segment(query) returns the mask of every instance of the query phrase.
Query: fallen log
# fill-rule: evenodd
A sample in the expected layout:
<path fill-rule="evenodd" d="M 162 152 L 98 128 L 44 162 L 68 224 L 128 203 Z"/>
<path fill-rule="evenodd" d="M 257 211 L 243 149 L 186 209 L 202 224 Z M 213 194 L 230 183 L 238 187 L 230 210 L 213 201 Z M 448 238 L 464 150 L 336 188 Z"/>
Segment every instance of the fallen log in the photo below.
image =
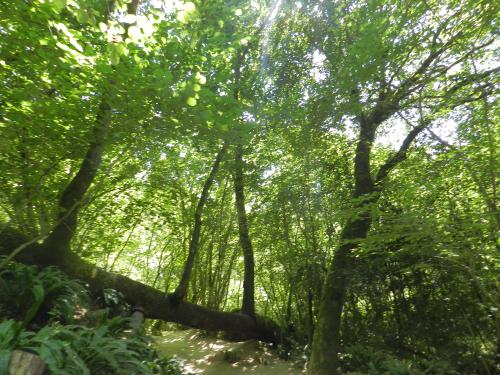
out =
<path fill-rule="evenodd" d="M 47 258 L 46 254 L 50 253 L 50 249 L 46 249 L 42 244 L 35 243 L 27 247 L 15 257 L 16 261 L 27 264 L 42 266 L 55 265 L 72 278 L 79 279 L 88 284 L 91 291 L 96 292 L 106 288 L 111 288 L 123 293 L 128 303 L 134 306 L 141 306 L 144 310 L 144 317 L 152 319 L 157 319 L 177 323 L 191 327 L 211 331 L 222 331 L 235 334 L 240 337 L 274 343 L 279 342 L 280 330 L 278 325 L 269 319 L 258 317 L 253 318 L 241 313 L 217 311 L 184 301 L 177 301 L 170 295 L 144 284 L 119 274 L 108 272 L 84 260 L 71 251 L 62 259 L 56 260 Z M 5 228 L 0 234 L 0 255 L 8 255 L 18 246 L 30 240 L 23 235 L 11 228 Z"/>

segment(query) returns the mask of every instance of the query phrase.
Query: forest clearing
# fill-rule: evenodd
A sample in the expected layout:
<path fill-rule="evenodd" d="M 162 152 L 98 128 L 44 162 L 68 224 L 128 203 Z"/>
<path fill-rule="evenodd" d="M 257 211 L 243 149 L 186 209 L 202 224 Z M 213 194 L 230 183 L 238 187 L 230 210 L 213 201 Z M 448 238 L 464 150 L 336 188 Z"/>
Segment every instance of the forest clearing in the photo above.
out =
<path fill-rule="evenodd" d="M 306 375 L 492 375 L 500 372 L 500 216 L 498 208 L 500 47 L 499 30 L 500 2 L 491 0 L 2 0 L 0 18 L 0 375 L 217 374 Z"/>

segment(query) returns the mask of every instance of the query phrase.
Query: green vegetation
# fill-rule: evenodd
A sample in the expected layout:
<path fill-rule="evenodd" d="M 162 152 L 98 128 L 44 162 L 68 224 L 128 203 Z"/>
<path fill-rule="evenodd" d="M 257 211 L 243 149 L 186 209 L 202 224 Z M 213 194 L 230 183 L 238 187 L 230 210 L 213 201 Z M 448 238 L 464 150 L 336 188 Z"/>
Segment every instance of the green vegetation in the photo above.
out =
<path fill-rule="evenodd" d="M 498 172 L 498 11 L 497 2 L 484 0 L 296 0 L 113 0 L 7 0 L 0 12 L 0 255 L 0 304 L 3 350 L 27 347 L 40 353 L 48 365 L 68 369 L 98 366 L 118 366 L 124 358 L 140 374 L 153 357 L 144 338 L 123 337 L 122 320 L 102 319 L 91 327 L 78 322 L 78 304 L 113 289 L 112 301 L 122 294 L 128 306 L 142 308 L 154 327 L 172 322 L 238 339 L 258 339 L 278 345 L 281 357 L 305 357 L 309 375 L 328 375 L 352 372 L 371 374 L 490 374 L 498 372 L 500 326 Z M 95 345 L 109 347 L 100 357 L 89 354 Z M 75 363 L 53 355 L 62 346 Z M 7 357 L 4 350 L 0 360 L 4 367 Z"/>
<path fill-rule="evenodd" d="M 52 267 L 37 271 L 35 267 L 12 263 L 7 266 L 0 275 L 0 282 L 2 286 L 0 298 L 1 304 L 0 316 L 3 320 L 0 324 L 0 374 L 8 374 L 9 360 L 14 349 L 37 353 L 45 363 L 49 371 L 54 374 L 160 374 L 171 375 L 180 374 L 180 370 L 174 363 L 164 359 L 158 359 L 149 339 L 130 330 L 128 319 L 119 315 L 113 317 L 112 313 L 116 313 L 117 301 L 107 301 L 115 296 L 103 297 L 103 301 L 107 307 L 98 311 L 90 310 L 89 292 L 79 283 L 70 279 L 61 272 Z M 96 315 L 105 319 L 95 319 Z"/>

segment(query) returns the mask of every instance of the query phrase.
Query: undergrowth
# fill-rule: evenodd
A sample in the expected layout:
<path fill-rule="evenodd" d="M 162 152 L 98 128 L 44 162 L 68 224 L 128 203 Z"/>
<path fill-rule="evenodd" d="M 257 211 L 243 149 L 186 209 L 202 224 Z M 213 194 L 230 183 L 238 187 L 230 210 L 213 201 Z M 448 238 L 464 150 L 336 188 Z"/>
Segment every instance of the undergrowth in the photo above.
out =
<path fill-rule="evenodd" d="M 151 338 L 130 330 L 128 317 L 123 316 L 113 316 L 118 311 L 125 316 L 127 307 L 116 291 L 106 291 L 101 302 L 106 306 L 97 311 L 90 310 L 91 300 L 88 290 L 83 283 L 70 279 L 56 267 L 49 267 L 39 270 L 35 267 L 11 262 L 8 266 L 0 270 L 0 374 L 7 374 L 13 350 L 22 350 L 37 354 L 45 363 L 49 374 L 72 375 L 142 374 L 181 375 L 180 365 L 173 359 L 159 359 L 153 348 Z"/>

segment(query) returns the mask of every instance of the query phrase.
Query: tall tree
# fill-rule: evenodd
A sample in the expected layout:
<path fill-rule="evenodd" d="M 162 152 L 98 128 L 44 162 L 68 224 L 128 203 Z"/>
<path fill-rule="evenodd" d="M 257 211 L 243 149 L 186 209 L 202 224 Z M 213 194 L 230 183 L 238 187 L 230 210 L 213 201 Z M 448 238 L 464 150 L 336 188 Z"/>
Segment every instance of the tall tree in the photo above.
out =
<path fill-rule="evenodd" d="M 182 300 L 186 294 L 195 258 L 198 250 L 202 224 L 202 220 L 201 218 L 205 204 L 208 198 L 210 188 L 213 183 L 216 174 L 220 164 L 226 152 L 228 145 L 226 141 L 216 156 L 210 172 L 204 184 L 203 188 L 194 216 L 194 225 L 192 231 L 190 243 L 189 245 L 188 256 L 185 263 L 183 273 L 180 281 L 172 296 L 173 299 Z"/>
<path fill-rule="evenodd" d="M 118 94 L 114 87 L 116 83 L 114 79 L 110 79 L 102 85 L 109 90 L 101 95 L 93 134 L 84 160 L 77 172 L 64 189 L 58 205 L 59 211 L 55 226 L 42 245 L 32 244 L 33 240 L 28 242 L 33 245 L 16 258 L 40 264 L 57 264 L 70 275 L 87 281 L 93 289 L 97 290 L 108 287 L 123 291 L 131 303 L 145 306 L 147 317 L 178 321 L 196 327 L 212 330 L 221 330 L 237 332 L 246 336 L 259 338 L 272 341 L 276 339 L 276 327 L 268 322 L 257 321 L 251 316 L 213 311 L 191 304 L 180 301 L 175 296 L 169 296 L 152 288 L 124 277 L 108 273 L 84 261 L 70 249 L 70 243 L 75 233 L 78 215 L 85 196 L 95 177 L 101 163 L 106 138 L 111 122 L 111 102 Z M 100 30 L 109 30 L 112 38 L 109 50 L 111 66 L 103 69 L 111 75 L 127 64 L 120 62 L 120 56 L 127 55 L 131 41 L 143 42 L 146 35 L 154 32 L 154 27 L 144 23 L 141 17 L 129 12 L 137 10 L 138 0 L 126 5 L 120 3 L 112 4 L 106 13 L 110 18 L 114 11 L 118 16 L 125 8 L 127 12 L 123 21 L 129 26 L 123 27 L 115 20 L 109 20 L 107 26 L 105 22 L 99 25 Z M 201 97 L 195 93 L 201 90 L 200 84 L 205 84 L 206 78 L 198 72 L 187 87 L 183 85 L 183 99 L 189 108 L 196 105 L 196 100 Z M 23 239 L 23 235 L 15 234 L 11 236 L 7 235 L 2 238 L 2 251 L 7 253 L 17 246 Z M 197 18 L 197 12 L 192 3 L 188 3 L 178 15 L 178 21 L 182 24 Z M 89 20 L 91 10 L 77 10 L 78 18 Z M 206 185 L 207 194 L 215 173 L 215 168 Z M 226 149 L 225 145 L 216 162 L 216 168 Z M 73 38 L 70 43 L 80 48 L 77 40 Z M 128 34 L 128 39 L 123 43 L 123 37 L 117 34 Z M 70 34 L 64 25 L 59 24 L 59 28 Z M 206 93 L 206 97 L 210 98 L 211 92 Z M 95 24 L 95 19 L 88 22 Z"/>
<path fill-rule="evenodd" d="M 242 312 L 247 315 L 255 317 L 254 276 L 254 255 L 252 243 L 249 235 L 248 222 L 245 206 L 243 171 L 243 146 L 239 143 L 235 146 L 234 175 L 234 179 L 235 201 L 238 218 L 239 237 L 240 245 L 243 251 L 244 263 L 243 299 L 242 306 Z"/>
<path fill-rule="evenodd" d="M 483 87 L 485 79 L 495 73 L 496 69 L 475 73 L 465 68 L 457 74 L 451 69 L 465 63 L 471 56 L 484 53 L 492 42 L 491 14 L 487 6 L 467 4 L 452 5 L 430 4 L 409 6 L 410 12 L 399 13 L 384 3 L 371 2 L 366 4 L 334 4 L 327 8 L 327 18 L 333 21 L 336 17 L 342 15 L 345 21 L 352 20 L 354 24 L 339 24 L 332 37 L 326 44 L 331 48 L 323 50 L 332 67 L 337 65 L 339 58 L 347 64 L 355 59 L 358 52 L 368 53 L 361 58 L 369 63 L 360 67 L 353 66 L 343 68 L 351 79 L 340 84 L 349 92 L 350 113 L 354 118 L 359 129 L 354 162 L 354 181 L 352 213 L 342 229 L 339 246 L 336 250 L 325 282 L 313 345 L 313 349 L 308 370 L 311 374 L 331 374 L 337 372 L 340 347 L 341 316 L 350 279 L 355 267 L 354 251 L 369 232 L 372 220 L 372 208 L 377 202 L 389 172 L 405 160 L 410 146 L 418 135 L 440 114 L 449 112 L 464 102 L 477 100 L 479 95 L 473 84 Z M 372 149 L 379 127 L 397 114 L 417 111 L 416 123 L 403 141 L 401 147 L 378 168 L 374 168 L 371 161 Z M 399 28 L 391 29 L 390 24 L 398 25 L 410 23 L 432 30 L 423 35 L 404 35 Z M 437 13 L 446 9 L 447 16 L 438 20 L 429 15 L 431 11 Z M 459 101 L 449 101 L 450 97 L 466 91 Z M 416 51 L 416 42 L 427 46 L 425 51 Z M 363 49 L 373 42 L 377 49 Z M 392 43 L 398 38 L 402 41 L 397 47 Z M 473 23 L 469 15 L 476 11 Z M 332 44 L 338 42 L 342 49 L 338 49 Z M 412 63 L 407 59 L 414 54 Z M 414 60 L 419 61 L 415 67 Z"/>
<path fill-rule="evenodd" d="M 110 105 L 110 97 L 115 88 L 111 79 L 108 83 L 108 92 L 99 93 L 101 97 L 96 114 L 95 124 L 92 131 L 91 140 L 83 161 L 78 171 L 65 188 L 62 193 L 58 204 L 59 210 L 56 223 L 51 232 L 44 241 L 45 248 L 51 249 L 45 252 L 49 262 L 53 263 L 64 262 L 63 258 L 65 258 L 70 251 L 70 243 L 76 231 L 77 223 L 77 216 L 84 197 L 93 181 L 101 164 L 103 154 L 106 140 L 111 122 L 112 109 Z M 133 0 L 126 6 L 127 14 L 131 16 L 135 16 L 137 12 L 139 4 L 139 0 Z M 109 3 L 110 10 L 107 17 L 110 17 L 115 5 L 114 1 Z M 104 19 L 105 23 L 110 19 Z M 127 33 L 129 29 L 127 26 Z"/>

